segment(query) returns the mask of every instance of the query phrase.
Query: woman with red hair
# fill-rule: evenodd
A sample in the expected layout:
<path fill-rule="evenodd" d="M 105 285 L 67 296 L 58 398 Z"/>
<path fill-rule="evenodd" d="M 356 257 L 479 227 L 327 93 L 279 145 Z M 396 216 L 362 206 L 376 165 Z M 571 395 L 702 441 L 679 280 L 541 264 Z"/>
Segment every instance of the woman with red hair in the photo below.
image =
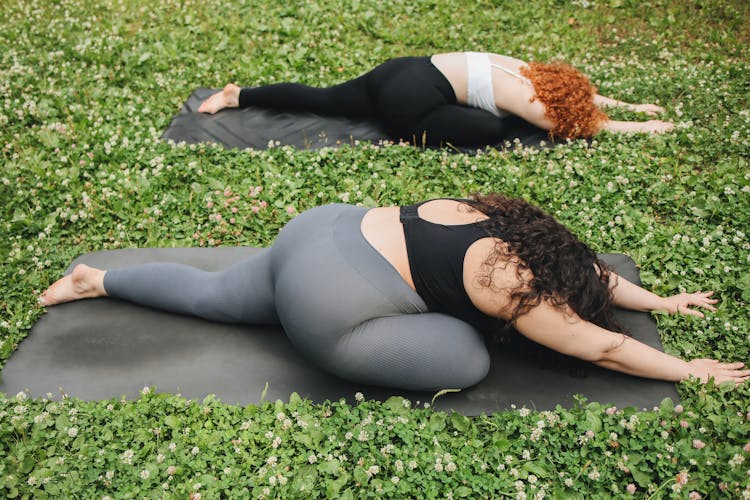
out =
<path fill-rule="evenodd" d="M 657 133 L 670 131 L 674 124 L 658 120 L 631 122 L 610 120 L 599 108 L 616 105 L 652 116 L 664 110 L 653 104 L 630 104 L 598 95 L 586 76 L 564 63 L 527 63 L 511 57 L 479 52 L 453 52 L 424 57 L 404 57 L 390 60 L 358 78 L 327 88 L 316 88 L 294 83 L 284 83 L 258 87 L 241 88 L 231 83 L 207 99 L 199 108 L 199 112 L 214 113 L 225 108 L 256 106 L 285 111 L 302 111 L 372 120 L 380 124 L 394 140 L 404 140 L 426 145 L 483 146 L 497 144 L 513 136 L 512 124 L 502 119 L 511 114 L 547 131 L 552 139 L 588 138 L 603 130 L 614 132 L 642 132 Z"/>

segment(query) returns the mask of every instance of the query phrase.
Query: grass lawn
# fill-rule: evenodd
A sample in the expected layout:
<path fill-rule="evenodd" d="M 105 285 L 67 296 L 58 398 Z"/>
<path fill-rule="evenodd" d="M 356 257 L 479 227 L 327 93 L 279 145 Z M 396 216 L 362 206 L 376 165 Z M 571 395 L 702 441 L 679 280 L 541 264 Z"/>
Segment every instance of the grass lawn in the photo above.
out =
<path fill-rule="evenodd" d="M 10 0 L 0 3 L 0 327 L 0 364 L 6 361 L 42 313 L 34 299 L 79 253 L 112 248 L 170 246 L 267 245 L 293 214 L 324 203 L 403 204 L 431 197 L 495 190 L 527 198 L 552 213 L 599 252 L 627 252 L 640 266 L 644 285 L 660 294 L 712 289 L 722 299 L 717 312 L 704 318 L 657 316 L 666 351 L 679 356 L 750 360 L 750 168 L 750 3 L 743 0 L 668 1 L 664 0 L 493 1 L 255 0 Z M 147 390 L 139 401 L 51 401 L 15 395 L 0 396 L 0 497 L 151 498 L 294 497 L 581 497 L 750 498 L 750 389 L 680 384 L 681 406 L 667 400 L 657 409 L 617 409 L 582 401 L 576 409 L 544 412 L 522 409 L 474 418 L 439 413 L 398 398 L 385 403 L 353 399 L 317 405 L 297 398 L 241 408 L 211 399 L 195 401 Z M 601 135 L 589 145 L 577 141 L 544 151 L 487 152 L 476 157 L 404 147 L 355 147 L 315 152 L 276 148 L 266 151 L 227 151 L 217 147 L 169 145 L 158 138 L 194 87 L 293 80 L 322 86 L 354 77 L 390 57 L 454 50 L 487 50 L 535 60 L 565 59 L 590 75 L 603 94 L 630 102 L 655 102 L 667 108 L 666 119 L 677 123 L 676 132 L 661 137 Z M 235 194 L 242 196 L 235 214 L 222 201 Z M 647 118 L 614 111 L 614 118 Z"/>

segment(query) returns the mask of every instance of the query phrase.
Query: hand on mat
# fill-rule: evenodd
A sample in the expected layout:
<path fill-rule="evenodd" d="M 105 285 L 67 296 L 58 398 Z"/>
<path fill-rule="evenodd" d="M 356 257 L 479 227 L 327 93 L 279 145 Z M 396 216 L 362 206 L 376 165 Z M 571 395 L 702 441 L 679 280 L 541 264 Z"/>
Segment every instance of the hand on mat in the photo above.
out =
<path fill-rule="evenodd" d="M 718 300 L 709 298 L 713 295 L 713 291 L 707 292 L 683 293 L 676 295 L 663 298 L 664 308 L 671 314 L 679 313 L 685 315 L 691 315 L 700 317 L 704 317 L 703 313 L 689 307 L 691 306 L 700 307 L 715 312 L 716 308 L 712 305 L 718 303 Z"/>
<path fill-rule="evenodd" d="M 724 363 L 711 359 L 695 359 L 687 363 L 690 365 L 690 375 L 700 379 L 702 383 L 706 383 L 712 377 L 717 384 L 724 382 L 733 382 L 738 385 L 750 378 L 750 370 L 741 370 L 744 366 L 744 362 Z"/>
<path fill-rule="evenodd" d="M 664 112 L 664 108 L 654 104 L 638 104 L 634 106 L 634 111 L 638 112 L 642 112 L 648 115 L 653 116 Z"/>

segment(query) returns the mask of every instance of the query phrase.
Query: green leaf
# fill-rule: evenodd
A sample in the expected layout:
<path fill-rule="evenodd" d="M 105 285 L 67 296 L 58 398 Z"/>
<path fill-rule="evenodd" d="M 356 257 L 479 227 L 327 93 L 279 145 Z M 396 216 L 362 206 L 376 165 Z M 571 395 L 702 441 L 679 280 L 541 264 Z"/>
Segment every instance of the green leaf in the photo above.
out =
<path fill-rule="evenodd" d="M 660 410 L 660 414 L 665 415 L 670 415 L 674 413 L 674 404 L 671 398 L 668 397 L 663 399 L 659 406 Z"/>
<path fill-rule="evenodd" d="M 441 412 L 434 412 L 430 417 L 429 421 L 428 428 L 434 433 L 441 431 L 446 427 L 446 415 Z"/>
<path fill-rule="evenodd" d="M 318 471 L 325 473 L 335 475 L 338 473 L 340 466 L 340 461 L 336 459 L 331 459 L 333 460 L 321 462 L 318 466 Z"/>
<path fill-rule="evenodd" d="M 390 396 L 383 404 L 383 406 L 397 414 L 404 414 L 408 412 L 411 405 L 409 401 L 404 398 L 400 396 Z"/>
<path fill-rule="evenodd" d="M 304 432 L 300 432 L 293 435 L 293 440 L 299 443 L 304 445 L 306 448 L 311 449 L 313 448 L 313 441 L 310 435 Z"/>
<path fill-rule="evenodd" d="M 647 488 L 651 482 L 651 478 L 648 473 L 636 467 L 630 467 L 631 474 L 638 485 L 644 488 Z"/>
<path fill-rule="evenodd" d="M 585 420 L 584 427 L 586 430 L 590 430 L 597 433 L 601 430 L 602 426 L 602 422 L 600 417 L 595 413 L 593 411 L 587 410 Z"/>
<path fill-rule="evenodd" d="M 463 498 L 467 497 L 471 495 L 473 491 L 471 488 L 464 486 L 460 486 L 454 490 L 454 496 L 458 497 Z"/>
<path fill-rule="evenodd" d="M 547 468 L 544 463 L 534 461 L 530 461 L 523 464 L 522 467 L 525 470 L 535 475 L 540 478 L 546 478 L 549 476 L 549 472 Z"/>
<path fill-rule="evenodd" d="M 165 425 L 173 429 L 180 429 L 182 428 L 182 424 L 181 420 L 177 417 L 173 415 L 168 415 L 165 419 Z"/>
<path fill-rule="evenodd" d="M 18 471 L 22 474 L 27 474 L 35 467 L 36 461 L 33 455 L 28 455 L 23 458 Z"/>
<path fill-rule="evenodd" d="M 452 425 L 456 429 L 461 432 L 465 432 L 469 429 L 470 425 L 470 421 L 467 417 L 456 412 L 452 412 L 450 417 Z"/>

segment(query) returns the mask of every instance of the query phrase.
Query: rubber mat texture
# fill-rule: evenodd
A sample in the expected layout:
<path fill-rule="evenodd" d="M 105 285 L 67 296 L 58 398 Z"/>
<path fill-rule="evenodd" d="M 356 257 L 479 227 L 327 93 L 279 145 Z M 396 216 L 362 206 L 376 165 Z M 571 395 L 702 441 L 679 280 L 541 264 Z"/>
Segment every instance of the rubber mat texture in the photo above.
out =
<path fill-rule="evenodd" d="M 225 109 L 213 115 L 196 112 L 201 103 L 219 89 L 198 88 L 189 97 L 162 136 L 163 139 L 189 143 L 217 143 L 231 149 L 264 149 L 278 145 L 290 145 L 300 149 L 316 149 L 354 144 L 358 142 L 378 143 L 390 140 L 385 132 L 376 123 L 339 117 L 318 115 L 310 113 L 298 113 L 282 112 L 261 108 Z M 506 142 L 489 146 L 499 149 L 511 148 L 516 142 L 524 147 L 543 148 L 551 145 L 547 132 L 534 126 L 515 116 L 505 117 L 515 131 L 515 137 Z M 449 149 L 469 153 L 475 153 L 477 148 L 461 148 L 445 145 Z M 414 142 L 409 138 L 403 138 L 408 142 Z"/>
<path fill-rule="evenodd" d="M 157 390 L 200 399 L 212 393 L 228 404 L 258 404 L 267 385 L 266 400 L 287 400 L 293 391 L 316 402 L 344 397 L 351 400 L 357 391 L 369 398 L 383 400 L 397 394 L 415 401 L 430 401 L 434 394 L 359 385 L 323 372 L 296 352 L 280 327 L 259 327 L 220 324 L 159 311 L 103 297 L 50 307 L 2 369 L 0 391 L 10 395 L 26 389 L 33 396 L 65 394 L 87 400 L 121 397 L 137 398 L 143 386 L 156 386 Z M 576 393 L 598 402 L 649 409 L 666 397 L 679 400 L 675 384 L 629 376 L 597 367 L 522 341 L 490 346 L 492 362 L 488 376 L 476 386 L 437 398 L 434 406 L 440 410 L 453 410 L 469 415 L 505 410 L 513 404 L 542 410 L 573 406 Z M 210 270 L 219 270 L 258 251 L 247 247 L 130 249 L 89 253 L 76 259 L 67 272 L 78 262 L 109 269 L 147 262 L 178 262 Z M 635 338 L 659 349 L 663 349 L 655 323 L 650 314 L 617 310 L 617 316 Z M 633 261 L 623 254 L 607 254 L 602 257 L 622 276 L 638 284 L 638 271 Z"/>

